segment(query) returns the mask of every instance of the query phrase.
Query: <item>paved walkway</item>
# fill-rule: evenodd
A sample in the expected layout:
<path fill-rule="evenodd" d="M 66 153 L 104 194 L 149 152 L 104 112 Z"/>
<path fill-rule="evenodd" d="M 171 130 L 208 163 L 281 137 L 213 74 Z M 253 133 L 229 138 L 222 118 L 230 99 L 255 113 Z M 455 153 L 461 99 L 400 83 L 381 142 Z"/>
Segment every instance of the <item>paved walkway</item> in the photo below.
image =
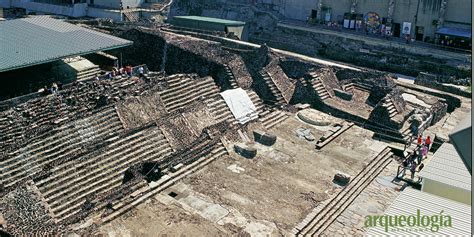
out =
<path fill-rule="evenodd" d="M 297 58 L 306 61 L 314 62 L 315 63 L 330 66 L 334 66 L 346 69 L 349 69 L 357 71 L 361 71 L 361 69 L 344 64 L 329 60 L 322 59 L 308 56 L 296 53 L 278 49 L 274 48 L 271 48 L 274 52 L 283 54 L 288 56 Z M 228 41 L 239 44 L 249 46 L 256 48 L 260 48 L 260 45 L 243 41 L 230 39 L 228 38 L 221 38 L 221 40 L 226 41 Z"/>
<path fill-rule="evenodd" d="M 358 32 L 351 30 L 345 30 L 341 31 L 326 29 L 321 26 L 308 25 L 300 22 L 291 22 L 289 23 L 278 23 L 277 25 L 281 27 L 311 32 L 324 34 L 337 36 L 355 40 L 363 40 L 367 45 L 391 47 L 402 48 L 410 52 L 420 54 L 433 56 L 441 58 L 452 58 L 465 61 L 471 59 L 471 53 L 467 52 L 456 52 L 450 51 L 443 49 L 438 46 L 421 42 L 413 42 L 409 44 L 404 43 L 403 39 L 397 37 L 393 37 L 389 40 L 385 38 L 373 36 L 368 36 L 362 32 Z M 428 48 L 430 50 L 425 50 Z"/>

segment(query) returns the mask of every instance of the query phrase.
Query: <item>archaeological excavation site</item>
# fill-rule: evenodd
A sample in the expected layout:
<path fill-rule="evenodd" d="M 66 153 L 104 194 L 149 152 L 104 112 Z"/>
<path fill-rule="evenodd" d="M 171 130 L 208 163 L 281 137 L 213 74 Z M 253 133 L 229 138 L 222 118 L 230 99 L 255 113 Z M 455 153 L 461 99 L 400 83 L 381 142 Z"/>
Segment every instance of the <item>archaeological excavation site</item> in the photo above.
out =
<path fill-rule="evenodd" d="M 170 23 L 145 22 L 125 11 L 126 22 L 86 18 L 62 20 L 44 16 L 20 18 L 0 22 L 0 31 L 10 32 L 4 41 L 11 48 L 0 56 L 0 78 L 6 82 L 0 93 L 0 236 L 382 236 L 384 227 L 367 225 L 367 216 L 401 213 L 416 214 L 417 209 L 428 213 L 439 203 L 455 202 L 446 212 L 453 217 L 453 228 L 439 228 L 439 234 L 465 235 L 470 227 L 471 189 L 471 158 L 462 152 L 463 133 L 470 128 L 471 99 L 470 72 L 457 56 L 453 59 L 430 57 L 414 51 L 393 51 L 357 41 L 299 31 L 275 24 L 268 30 L 273 17 L 252 8 L 254 20 L 243 27 L 242 22 L 204 17 L 177 17 Z M 198 28 L 210 22 L 225 25 L 225 30 L 195 29 L 193 21 Z M 175 6 L 174 14 L 185 12 L 187 0 L 158 7 Z M 15 49 L 23 37 L 31 37 L 31 45 Z M 403 210 L 405 199 L 414 204 Z M 156 10 L 141 10 L 139 17 Z M 185 13 L 198 15 L 191 6 Z M 413 230 L 405 229 L 400 233 L 406 236 Z M 226 10 L 236 12 L 237 5 Z M 374 47 L 370 53 L 365 52 L 367 47 Z M 370 61 L 378 57 L 386 60 Z"/>

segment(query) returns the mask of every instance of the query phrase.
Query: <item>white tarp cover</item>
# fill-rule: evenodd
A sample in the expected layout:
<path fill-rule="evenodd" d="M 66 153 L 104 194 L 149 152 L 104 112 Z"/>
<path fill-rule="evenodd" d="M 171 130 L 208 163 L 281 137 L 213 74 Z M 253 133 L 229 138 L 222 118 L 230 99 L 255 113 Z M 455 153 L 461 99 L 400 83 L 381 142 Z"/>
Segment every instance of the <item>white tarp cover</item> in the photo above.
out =
<path fill-rule="evenodd" d="M 256 108 L 250 98 L 244 90 L 240 88 L 236 88 L 238 89 L 234 89 L 223 91 L 225 92 L 220 93 L 233 115 L 240 124 L 244 124 L 250 121 L 258 118 L 258 113 Z"/>

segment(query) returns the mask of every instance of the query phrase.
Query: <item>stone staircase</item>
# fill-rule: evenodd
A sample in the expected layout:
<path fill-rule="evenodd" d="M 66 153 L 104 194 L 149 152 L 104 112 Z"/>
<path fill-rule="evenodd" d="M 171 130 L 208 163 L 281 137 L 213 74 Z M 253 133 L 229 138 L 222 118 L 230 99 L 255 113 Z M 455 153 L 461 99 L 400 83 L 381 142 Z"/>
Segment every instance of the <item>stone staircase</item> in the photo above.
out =
<path fill-rule="evenodd" d="M 94 78 L 101 73 L 101 72 L 100 68 L 96 65 L 93 67 L 89 68 L 82 71 L 77 72 L 76 76 L 76 80 L 79 81 L 81 81 L 90 79 Z"/>
<path fill-rule="evenodd" d="M 385 148 L 375 157 L 370 161 L 368 165 L 353 178 L 348 185 L 344 187 L 341 191 L 334 196 L 319 205 L 300 223 L 291 231 L 294 236 L 321 236 L 324 232 L 353 202 L 378 175 L 393 161 L 392 156 L 393 154 L 390 148 Z"/>
<path fill-rule="evenodd" d="M 136 82 L 127 78 L 118 77 L 110 80 L 77 82 L 64 86 L 63 90 L 54 95 L 42 96 L 32 99 L 17 105 L 4 111 L 0 112 L 0 152 L 5 151 L 12 151 L 19 147 L 27 144 L 30 140 L 66 123 L 71 120 L 78 119 L 92 113 L 96 107 L 96 98 L 106 94 L 112 97 L 121 95 L 132 87 Z"/>
<path fill-rule="evenodd" d="M 239 87 L 236 80 L 235 76 L 232 71 L 230 67 L 226 64 L 224 64 L 224 69 L 228 79 L 233 90 L 234 89 L 235 89 Z"/>
<path fill-rule="evenodd" d="M 392 101 L 389 97 L 385 97 L 383 100 L 382 105 L 388 111 L 389 115 L 390 119 L 391 118 L 395 117 L 398 113 L 398 112 L 395 106 Z"/>
<path fill-rule="evenodd" d="M 61 163 L 65 160 L 73 158 L 82 153 L 87 146 L 92 146 L 96 143 L 105 141 L 111 137 L 123 131 L 123 127 L 114 108 L 110 107 L 97 112 L 89 117 L 69 123 L 54 129 L 48 133 L 35 139 L 26 146 L 11 153 L 9 157 L 0 161 L 0 179 L 2 184 L 6 187 L 12 186 L 27 177 L 35 177 L 36 174 L 47 169 L 57 163 Z"/>
<path fill-rule="evenodd" d="M 252 102 L 255 106 L 260 117 L 264 114 L 266 110 L 262 101 L 259 97 L 254 91 L 250 90 L 246 90 L 246 91 Z"/>
<path fill-rule="evenodd" d="M 280 110 L 276 110 L 272 112 L 265 112 L 261 115 L 264 116 L 260 118 L 260 122 L 261 121 L 263 125 L 267 130 L 272 128 L 281 123 L 289 117 L 286 113 Z"/>
<path fill-rule="evenodd" d="M 216 98 L 211 98 L 205 101 L 208 107 L 211 114 L 212 114 L 216 121 L 216 123 L 221 123 L 219 122 L 227 121 L 231 124 L 236 124 L 238 123 L 233 116 L 231 111 L 228 107 L 223 99 L 218 97 L 214 97 Z"/>
<path fill-rule="evenodd" d="M 229 122 L 232 125 L 236 125 L 238 122 L 234 117 L 231 111 L 221 96 L 217 96 L 219 97 L 210 98 L 205 101 L 211 113 L 215 118 L 217 123 L 225 121 Z M 265 111 L 264 105 L 256 93 L 250 90 L 246 91 L 260 116 L 267 114 Z"/>
<path fill-rule="evenodd" d="M 313 77 L 312 82 L 312 86 L 316 92 L 318 96 L 321 100 L 324 100 L 330 97 L 331 97 L 329 92 L 325 87 L 323 83 L 319 77 L 314 77 L 316 76 L 312 75 Z"/>
<path fill-rule="evenodd" d="M 218 158 L 227 154 L 227 151 L 221 142 L 220 142 L 207 148 L 205 153 L 201 152 L 192 155 L 186 164 L 185 164 L 177 171 L 168 173 L 155 182 L 151 182 L 148 187 L 144 187 L 137 191 L 136 195 L 125 197 L 115 210 L 112 213 L 101 219 L 104 224 L 116 218 L 157 194 L 162 191 L 170 187 L 183 178 L 199 170 Z"/>
<path fill-rule="evenodd" d="M 286 102 L 281 93 L 274 82 L 270 74 L 264 70 L 261 70 L 259 73 L 264 80 L 266 84 L 270 90 L 272 94 L 275 98 L 276 99 L 275 103 L 278 104 L 282 105 L 286 104 Z"/>
<path fill-rule="evenodd" d="M 99 196 L 112 190 L 116 189 L 122 185 L 125 171 L 131 166 L 142 161 L 157 161 L 171 154 L 172 150 L 161 130 L 155 127 L 112 138 L 113 142 L 102 149 L 88 154 L 77 159 L 66 162 L 54 167 L 51 171 L 51 175 L 44 179 L 35 182 L 58 221 L 64 220 L 80 212 L 87 197 L 92 196 Z"/>
<path fill-rule="evenodd" d="M 200 80 L 194 80 L 188 77 L 177 76 L 175 77 L 170 77 L 166 80 L 169 86 L 168 88 L 164 90 L 159 92 L 161 98 L 164 103 L 166 108 L 168 112 L 172 112 L 187 105 L 200 98 L 208 98 L 218 96 L 219 92 L 219 89 L 212 78 L 210 77 Z"/>

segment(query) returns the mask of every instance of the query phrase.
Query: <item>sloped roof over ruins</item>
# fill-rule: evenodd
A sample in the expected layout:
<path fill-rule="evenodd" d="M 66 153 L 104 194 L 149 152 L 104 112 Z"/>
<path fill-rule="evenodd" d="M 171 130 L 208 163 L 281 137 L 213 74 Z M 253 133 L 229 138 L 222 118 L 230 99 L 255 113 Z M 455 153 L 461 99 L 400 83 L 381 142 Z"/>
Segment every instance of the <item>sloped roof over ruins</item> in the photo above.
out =
<path fill-rule="evenodd" d="M 88 29 L 45 16 L 26 18 L 0 22 L 0 72 L 7 71 L 30 66 L 54 61 L 65 57 L 88 54 L 99 51 L 113 49 L 131 45 L 133 42 Z"/>

